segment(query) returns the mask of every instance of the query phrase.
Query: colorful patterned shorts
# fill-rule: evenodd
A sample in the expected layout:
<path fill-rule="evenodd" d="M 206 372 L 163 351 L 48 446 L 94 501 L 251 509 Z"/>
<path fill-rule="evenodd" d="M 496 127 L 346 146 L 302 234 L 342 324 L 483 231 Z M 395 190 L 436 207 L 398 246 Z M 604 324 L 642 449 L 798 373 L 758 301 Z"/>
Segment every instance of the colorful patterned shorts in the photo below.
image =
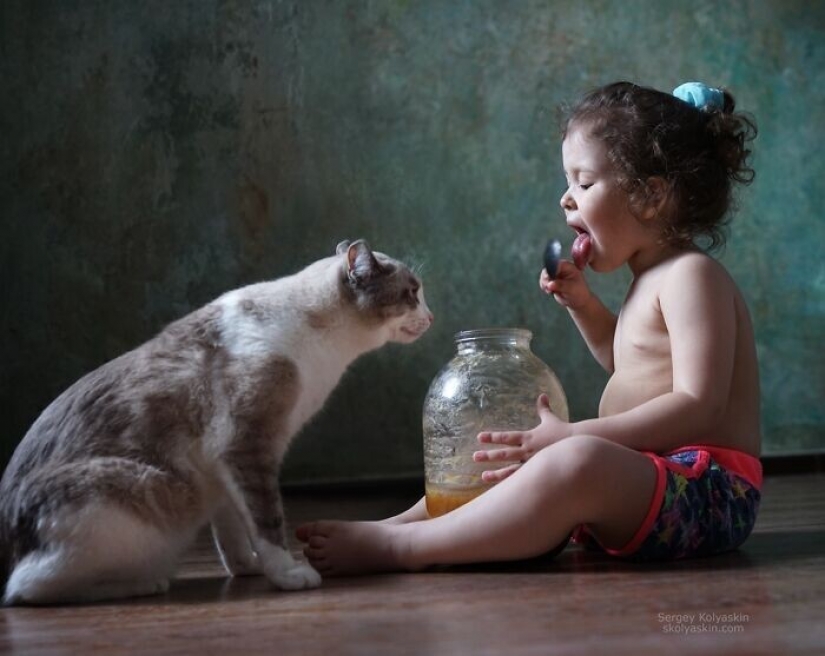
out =
<path fill-rule="evenodd" d="M 760 504 L 762 475 L 758 459 L 740 452 L 716 447 L 688 447 L 662 456 L 646 452 L 658 469 L 657 486 L 648 514 L 637 533 L 624 548 L 617 550 L 602 548 L 584 526 L 577 530 L 575 539 L 589 547 L 595 547 L 611 554 L 638 561 L 668 560 L 715 554 L 736 549 L 747 539 L 754 525 Z"/>

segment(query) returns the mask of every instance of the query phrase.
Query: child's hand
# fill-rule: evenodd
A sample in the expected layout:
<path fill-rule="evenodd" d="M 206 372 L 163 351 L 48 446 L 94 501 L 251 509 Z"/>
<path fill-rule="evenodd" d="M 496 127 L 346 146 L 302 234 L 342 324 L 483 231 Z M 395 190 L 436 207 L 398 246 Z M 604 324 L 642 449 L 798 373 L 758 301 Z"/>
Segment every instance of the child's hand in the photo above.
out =
<path fill-rule="evenodd" d="M 508 465 L 499 469 L 484 471 L 481 479 L 486 482 L 497 482 L 509 476 L 538 451 L 570 434 L 570 425 L 557 418 L 550 410 L 548 397 L 542 393 L 537 400 L 537 407 L 540 423 L 535 428 L 526 431 L 482 432 L 476 437 L 480 443 L 507 445 L 502 448 L 478 451 L 473 454 L 473 461 L 478 462 L 493 462 L 510 461 Z"/>
<path fill-rule="evenodd" d="M 560 260 L 556 278 L 551 280 L 546 270 L 542 269 L 539 282 L 541 290 L 548 294 L 552 294 L 559 304 L 574 310 L 584 306 L 590 299 L 592 294 L 586 282 L 583 272 L 579 269 L 570 260 Z"/>

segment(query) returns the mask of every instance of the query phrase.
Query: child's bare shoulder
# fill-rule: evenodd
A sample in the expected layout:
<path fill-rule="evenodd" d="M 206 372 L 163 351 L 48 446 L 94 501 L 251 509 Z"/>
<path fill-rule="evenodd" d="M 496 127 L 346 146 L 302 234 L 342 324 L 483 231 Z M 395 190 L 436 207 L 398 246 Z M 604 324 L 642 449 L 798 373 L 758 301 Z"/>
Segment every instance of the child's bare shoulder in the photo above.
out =
<path fill-rule="evenodd" d="M 677 254 L 667 262 L 661 277 L 661 282 L 658 286 L 658 299 L 661 309 L 695 312 L 717 312 L 736 304 L 740 293 L 733 279 L 723 265 L 710 256 L 699 251 L 691 251 Z"/>
<path fill-rule="evenodd" d="M 736 287 L 730 275 L 723 265 L 712 257 L 700 251 L 692 251 L 682 252 L 670 259 L 664 277 L 664 286 L 676 292 L 684 292 L 688 285 L 693 288 L 709 286 L 718 288 L 718 291 L 733 291 Z"/>

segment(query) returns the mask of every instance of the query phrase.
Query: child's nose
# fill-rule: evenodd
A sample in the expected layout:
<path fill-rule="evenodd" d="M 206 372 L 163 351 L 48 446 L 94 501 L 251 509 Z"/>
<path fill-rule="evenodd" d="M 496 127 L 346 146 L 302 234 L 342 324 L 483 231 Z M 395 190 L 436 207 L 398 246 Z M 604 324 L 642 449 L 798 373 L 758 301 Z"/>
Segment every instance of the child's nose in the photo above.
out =
<path fill-rule="evenodd" d="M 560 199 L 560 204 L 562 209 L 569 210 L 574 208 L 575 204 L 571 194 L 569 192 L 568 188 L 563 194 Z"/>

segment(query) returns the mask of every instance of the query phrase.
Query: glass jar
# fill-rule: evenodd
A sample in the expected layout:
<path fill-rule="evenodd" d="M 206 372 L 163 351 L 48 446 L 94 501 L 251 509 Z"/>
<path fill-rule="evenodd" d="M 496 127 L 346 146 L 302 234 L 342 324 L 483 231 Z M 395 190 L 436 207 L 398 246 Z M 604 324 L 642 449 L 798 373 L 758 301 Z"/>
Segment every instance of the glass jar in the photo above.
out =
<path fill-rule="evenodd" d="M 426 502 L 429 515 L 433 517 L 441 515 L 469 501 L 489 488 L 490 484 L 482 482 L 481 475 L 484 470 L 506 466 L 507 462 L 475 463 L 472 458 L 474 451 L 497 446 L 480 444 L 477 440 L 477 433 L 488 430 L 526 430 L 538 425 L 536 402 L 542 392 L 548 395 L 552 412 L 567 422 L 569 417 L 566 397 L 556 374 L 530 350 L 532 334 L 528 329 L 498 328 L 461 331 L 454 336 L 458 352 L 437 375 L 431 384 L 424 402 L 423 421 Z"/>

